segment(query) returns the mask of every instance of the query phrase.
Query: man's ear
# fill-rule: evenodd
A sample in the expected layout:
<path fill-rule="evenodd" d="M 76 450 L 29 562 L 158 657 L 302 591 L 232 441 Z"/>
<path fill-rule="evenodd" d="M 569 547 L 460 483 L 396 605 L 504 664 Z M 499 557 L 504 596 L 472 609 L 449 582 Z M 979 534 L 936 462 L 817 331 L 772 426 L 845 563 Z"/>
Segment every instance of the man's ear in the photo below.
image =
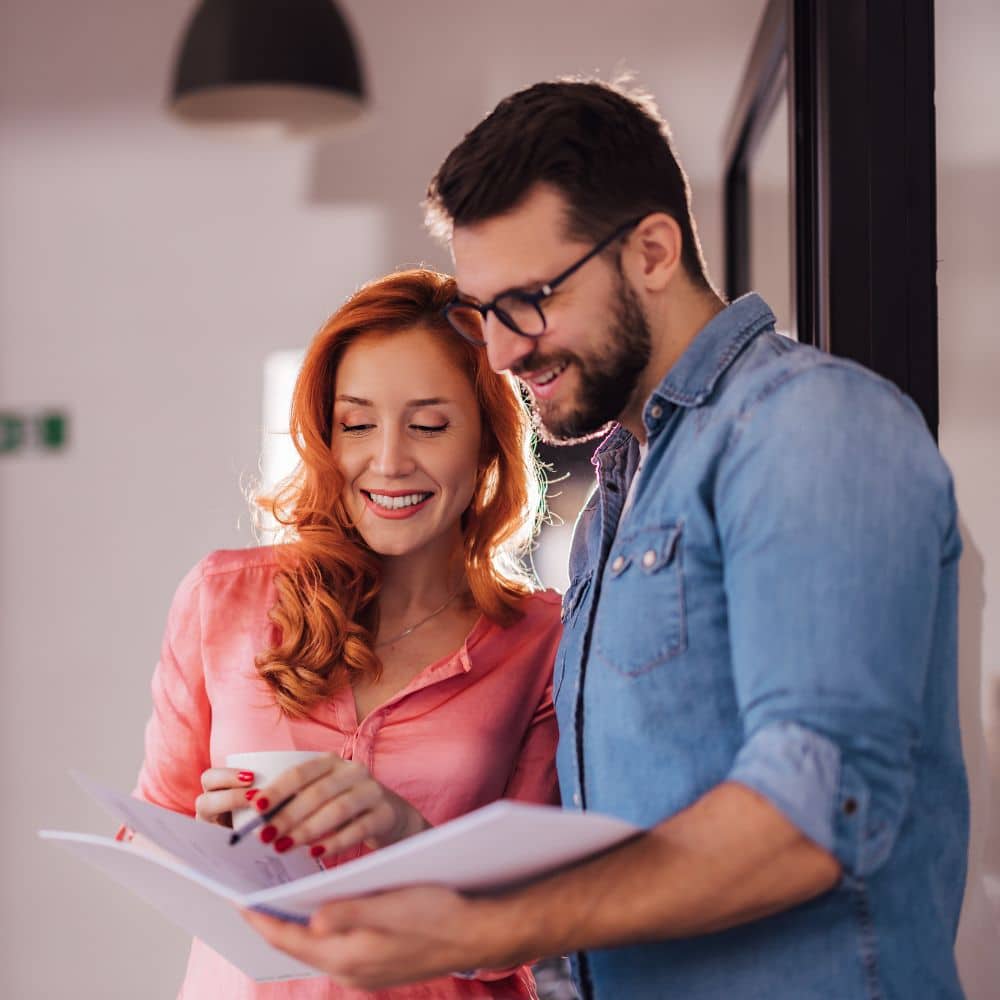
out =
<path fill-rule="evenodd" d="M 680 226 L 672 216 L 662 212 L 657 212 L 646 216 L 628 239 L 622 260 L 623 268 L 635 285 L 651 292 L 661 291 L 669 285 L 680 268 L 683 242 Z"/>

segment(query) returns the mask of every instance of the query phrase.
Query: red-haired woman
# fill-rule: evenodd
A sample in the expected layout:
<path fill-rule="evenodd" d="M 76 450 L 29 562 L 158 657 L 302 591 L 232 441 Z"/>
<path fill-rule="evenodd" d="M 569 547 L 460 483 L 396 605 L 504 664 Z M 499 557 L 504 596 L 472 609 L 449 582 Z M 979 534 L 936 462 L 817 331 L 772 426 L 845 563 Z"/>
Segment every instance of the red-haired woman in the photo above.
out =
<path fill-rule="evenodd" d="M 456 291 L 453 279 L 424 269 L 393 274 L 361 288 L 319 331 L 306 356 L 292 400 L 291 431 L 302 462 L 277 495 L 263 502 L 289 531 L 285 545 L 209 554 L 183 581 L 173 603 L 153 684 L 154 706 L 137 794 L 162 806 L 217 823 L 248 800 L 297 796 L 259 835 L 279 851 L 305 849 L 331 864 L 389 844 L 502 797 L 552 803 L 557 797 L 554 769 L 556 727 L 551 700 L 551 669 L 560 631 L 558 595 L 537 591 L 518 561 L 538 522 L 541 501 L 526 412 L 511 381 L 489 369 L 485 354 L 453 334 L 440 312 Z M 181 995 L 187 1000 L 503 997 L 533 997 L 532 977 L 526 968 L 370 993 L 343 988 L 321 978 L 258 985 L 196 940 Z M 251 775 L 221 766 L 229 753 L 290 748 L 327 753 L 257 789 Z"/>

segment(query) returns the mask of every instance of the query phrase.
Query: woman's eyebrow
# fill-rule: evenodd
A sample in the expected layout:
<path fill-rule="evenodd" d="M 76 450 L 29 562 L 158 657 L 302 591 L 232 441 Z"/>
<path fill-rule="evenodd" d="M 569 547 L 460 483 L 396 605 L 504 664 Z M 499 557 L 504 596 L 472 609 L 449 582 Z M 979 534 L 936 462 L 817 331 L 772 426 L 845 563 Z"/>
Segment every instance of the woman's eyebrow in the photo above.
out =
<path fill-rule="evenodd" d="M 409 400 L 405 405 L 409 408 L 419 408 L 429 406 L 444 405 L 453 401 L 443 397 L 432 397 L 426 398 Z"/>
<path fill-rule="evenodd" d="M 443 405 L 449 404 L 454 401 L 447 398 L 441 397 L 430 397 L 409 400 L 403 405 L 407 408 L 419 408 L 428 406 Z M 335 397 L 335 402 L 342 402 L 365 407 L 373 407 L 375 404 L 370 400 L 363 398 L 344 394 L 340 394 Z"/>

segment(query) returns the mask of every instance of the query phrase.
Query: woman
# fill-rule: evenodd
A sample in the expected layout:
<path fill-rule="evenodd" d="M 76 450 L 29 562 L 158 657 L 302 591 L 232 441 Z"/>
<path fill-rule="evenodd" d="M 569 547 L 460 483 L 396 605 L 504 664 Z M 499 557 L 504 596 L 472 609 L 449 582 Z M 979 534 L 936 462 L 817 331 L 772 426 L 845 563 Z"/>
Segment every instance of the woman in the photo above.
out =
<path fill-rule="evenodd" d="M 556 802 L 551 667 L 560 632 L 558 595 L 537 591 L 517 560 L 537 525 L 540 500 L 525 411 L 511 382 L 489 369 L 484 354 L 454 335 L 439 314 L 456 290 L 452 279 L 423 269 L 388 276 L 361 289 L 322 328 L 307 353 L 292 402 L 291 429 L 302 462 L 284 489 L 262 503 L 289 531 L 289 542 L 273 547 L 210 554 L 183 580 L 173 604 L 153 684 L 154 706 L 137 793 L 151 802 L 213 822 L 226 822 L 233 809 L 296 790 L 295 800 L 257 834 L 278 851 L 306 848 L 328 865 L 389 844 L 502 797 L 538 802 Z M 323 978 L 257 985 L 196 940 L 181 996 L 187 1000 L 402 998 L 533 997 L 532 977 L 525 967 L 368 994 L 340 987 Z M 229 753 L 282 749 L 328 751 L 260 789 L 249 774 L 221 766 Z"/>

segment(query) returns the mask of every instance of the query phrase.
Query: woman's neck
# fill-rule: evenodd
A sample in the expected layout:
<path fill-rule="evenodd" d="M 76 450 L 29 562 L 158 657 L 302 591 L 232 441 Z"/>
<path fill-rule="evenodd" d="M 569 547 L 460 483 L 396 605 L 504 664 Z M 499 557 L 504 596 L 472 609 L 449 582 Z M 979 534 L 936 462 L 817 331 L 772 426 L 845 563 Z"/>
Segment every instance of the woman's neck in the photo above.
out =
<path fill-rule="evenodd" d="M 382 561 L 383 572 L 378 601 L 382 620 L 416 615 L 433 610 L 453 596 L 466 588 L 467 583 L 461 558 L 457 552 L 452 558 L 439 552 L 413 553 L 402 556 L 385 557 Z"/>

